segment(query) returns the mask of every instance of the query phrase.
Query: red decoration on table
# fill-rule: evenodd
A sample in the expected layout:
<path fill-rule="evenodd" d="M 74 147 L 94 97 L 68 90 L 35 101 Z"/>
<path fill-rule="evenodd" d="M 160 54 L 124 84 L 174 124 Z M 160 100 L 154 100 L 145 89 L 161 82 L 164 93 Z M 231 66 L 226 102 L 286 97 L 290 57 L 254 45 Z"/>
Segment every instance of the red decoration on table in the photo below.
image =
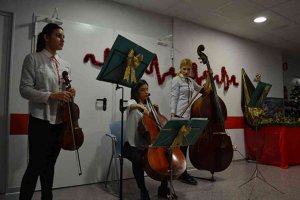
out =
<path fill-rule="evenodd" d="M 245 143 L 245 147 L 248 157 L 253 160 L 257 160 L 259 163 L 271 165 L 278 166 L 285 169 L 292 165 L 300 165 L 300 154 L 298 153 L 300 150 L 300 136 L 299 134 L 300 130 L 299 126 L 275 126 L 265 126 L 258 129 L 257 132 L 246 125 L 244 129 Z"/>

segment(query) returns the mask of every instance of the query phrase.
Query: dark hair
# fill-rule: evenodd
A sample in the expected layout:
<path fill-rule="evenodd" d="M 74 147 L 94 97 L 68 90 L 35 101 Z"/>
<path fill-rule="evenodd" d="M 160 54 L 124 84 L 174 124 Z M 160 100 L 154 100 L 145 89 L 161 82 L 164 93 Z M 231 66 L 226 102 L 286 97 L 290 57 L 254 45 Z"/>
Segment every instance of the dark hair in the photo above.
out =
<path fill-rule="evenodd" d="M 144 84 L 148 85 L 148 84 L 145 80 L 141 79 L 136 83 L 135 83 L 131 89 L 131 99 L 133 99 L 138 103 L 140 102 L 138 102 L 139 100 L 138 93 L 141 86 L 146 85 Z"/>
<path fill-rule="evenodd" d="M 46 35 L 50 37 L 54 30 L 59 29 L 63 30 L 64 29 L 60 26 L 56 24 L 52 23 L 48 23 L 43 29 L 42 32 L 39 33 L 37 41 L 36 52 L 39 52 L 43 50 L 46 46 L 46 42 L 44 38 L 44 35 Z"/>

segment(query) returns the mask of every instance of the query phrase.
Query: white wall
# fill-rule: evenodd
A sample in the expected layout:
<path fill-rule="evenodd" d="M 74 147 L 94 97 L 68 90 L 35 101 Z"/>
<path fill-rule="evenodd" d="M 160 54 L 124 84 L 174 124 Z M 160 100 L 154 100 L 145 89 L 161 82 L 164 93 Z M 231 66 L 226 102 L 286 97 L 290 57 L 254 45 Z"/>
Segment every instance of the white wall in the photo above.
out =
<path fill-rule="evenodd" d="M 202 43 L 205 47 L 204 53 L 206 53 L 210 62 L 210 65 L 213 70 L 214 74 L 221 76 L 221 67 L 225 66 L 229 76 L 235 75 L 239 83 L 241 80 L 241 69 L 244 68 L 250 79 L 254 78 L 256 73 L 260 73 L 262 76 L 262 81 L 273 84 L 269 96 L 276 97 L 282 97 L 283 93 L 282 84 L 283 84 L 282 75 L 282 60 L 281 51 L 261 45 L 257 43 L 220 32 L 209 29 L 178 19 L 179 20 L 175 20 L 174 27 L 175 66 L 179 66 L 180 60 L 185 57 L 191 58 L 193 62 L 197 63 L 200 72 L 207 68 L 198 61 L 197 48 Z M 224 97 L 225 104 L 233 104 L 234 106 L 228 109 L 228 114 L 231 116 L 239 116 L 242 114 L 240 108 L 240 87 L 236 88 L 232 85 L 225 95 L 223 92 L 223 86 L 219 88 L 218 94 L 219 94 L 221 98 Z"/>
<path fill-rule="evenodd" d="M 30 52 L 30 47 L 32 14 L 51 16 L 54 8 L 58 7 L 59 17 L 63 19 L 65 27 L 74 28 L 75 24 L 83 28 L 88 24 L 92 27 L 98 29 L 105 29 L 112 32 L 112 36 L 107 36 L 108 43 L 98 44 L 88 40 L 89 34 L 80 35 L 70 32 L 66 35 L 66 44 L 74 45 L 82 38 L 86 39 L 86 46 L 82 47 L 78 44 L 76 49 L 72 49 L 75 55 L 82 55 L 82 49 L 86 49 L 90 46 L 97 59 L 102 61 L 104 48 L 115 39 L 116 35 L 120 33 L 151 51 L 157 53 L 159 59 L 161 74 L 166 71 L 172 64 L 170 56 L 170 47 L 155 46 L 156 39 L 163 37 L 172 33 L 172 22 L 171 18 L 142 11 L 106 1 L 96 1 L 90 0 L 86 1 L 72 0 L 56 1 L 52 0 L 44 1 L 39 0 L 25 1 L 1 1 L 1 9 L 16 13 L 16 19 L 14 40 L 13 67 L 11 71 L 10 100 L 10 113 L 28 113 L 27 101 L 20 97 L 18 90 L 22 62 L 26 54 Z M 199 44 L 204 44 L 212 67 L 215 74 L 220 74 L 221 67 L 225 66 L 229 75 L 235 75 L 239 84 L 241 80 L 241 68 L 244 67 L 251 80 L 257 71 L 262 74 L 262 80 L 273 85 L 269 95 L 275 97 L 282 97 L 282 85 L 281 56 L 280 51 L 260 45 L 256 43 L 212 30 L 175 18 L 174 27 L 175 66 L 179 65 L 180 60 L 184 57 L 189 57 L 198 64 L 200 73 L 206 68 L 198 63 L 196 51 Z M 79 121 L 87 132 L 86 137 L 96 138 L 99 142 L 98 146 L 94 141 L 89 149 L 93 152 L 82 150 L 85 163 L 91 164 L 84 171 L 87 175 L 79 179 L 75 173 L 66 173 L 70 168 L 64 168 L 64 160 L 68 161 L 72 155 L 65 155 L 65 153 L 61 156 L 56 170 L 55 187 L 58 187 L 103 181 L 106 165 L 102 163 L 108 162 L 109 149 L 106 149 L 107 142 L 104 135 L 108 127 L 107 123 L 99 123 L 99 119 L 90 118 Z M 27 141 L 26 136 L 10 136 L 9 163 L 10 168 L 8 188 L 16 188 L 20 186 L 20 182 L 26 166 L 26 157 Z M 86 86 L 79 83 L 85 78 L 95 79 L 97 72 L 90 64 L 74 63 L 75 71 L 74 84 L 87 95 L 79 98 L 82 105 L 81 112 L 86 113 L 91 109 L 88 105 L 94 102 L 96 95 L 84 90 Z M 162 113 L 169 117 L 169 89 L 171 80 L 169 76 L 163 85 L 158 86 L 155 74 L 143 76 L 149 82 L 152 102 L 159 104 Z M 218 93 L 227 106 L 228 116 L 242 116 L 240 105 L 240 87 L 231 86 L 225 94 L 222 88 L 218 89 Z M 111 91 L 111 97 L 113 106 L 104 115 L 108 115 L 112 119 L 121 117 L 118 111 L 119 90 L 116 95 L 113 85 L 105 84 L 107 90 Z M 233 143 L 238 145 L 239 150 L 243 152 L 243 130 L 227 130 L 233 139 Z M 128 161 L 125 165 L 125 176 L 131 176 L 130 167 Z M 78 75 L 80 67 L 89 71 L 82 70 L 82 76 Z M 65 175 L 68 180 L 72 175 L 71 182 L 65 181 Z M 98 125 L 100 128 L 98 137 L 96 131 Z M 127 88 L 125 98 L 129 98 L 128 90 Z M 68 50 L 64 55 L 72 56 Z M 103 35 L 99 34 L 99 38 L 103 39 Z M 74 57 L 68 57 L 72 61 Z"/>

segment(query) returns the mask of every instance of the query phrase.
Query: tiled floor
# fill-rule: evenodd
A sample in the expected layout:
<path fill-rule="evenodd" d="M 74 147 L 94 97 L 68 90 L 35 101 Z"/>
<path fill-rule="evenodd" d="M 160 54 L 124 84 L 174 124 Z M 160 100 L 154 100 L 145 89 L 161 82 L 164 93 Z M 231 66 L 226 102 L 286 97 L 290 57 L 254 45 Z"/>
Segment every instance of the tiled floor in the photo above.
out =
<path fill-rule="evenodd" d="M 258 169 L 266 180 L 267 183 L 263 182 L 260 178 L 254 178 L 253 180 L 241 187 L 239 186 L 249 180 L 255 169 L 255 163 L 249 163 L 243 160 L 244 161 L 235 161 L 225 170 L 215 174 L 215 182 L 206 181 L 202 180 L 198 180 L 198 186 L 193 186 L 187 185 L 178 181 L 174 181 L 173 183 L 178 199 L 183 200 L 245 200 L 249 199 L 258 200 L 300 200 L 300 166 L 292 166 L 287 169 L 282 169 L 278 167 L 263 165 L 258 165 Z M 54 200 L 114 200 L 119 198 L 108 192 L 103 183 L 95 184 L 66 188 L 58 189 L 54 189 Z M 123 181 L 123 200 L 139 200 L 139 193 L 134 179 L 132 179 Z M 158 199 L 157 194 L 157 190 L 159 183 L 147 177 L 146 182 L 151 199 Z M 192 170 L 191 169 L 190 174 L 201 177 L 210 177 L 210 173 L 206 171 Z M 6 196 L 0 196 L 1 200 L 18 200 L 18 194 L 9 194 Z M 35 192 L 33 200 L 40 200 L 40 192 Z M 117 188 L 117 184 L 110 183 L 109 188 L 116 191 Z M 268 183 L 272 185 L 282 192 L 279 192 L 267 184 Z"/>

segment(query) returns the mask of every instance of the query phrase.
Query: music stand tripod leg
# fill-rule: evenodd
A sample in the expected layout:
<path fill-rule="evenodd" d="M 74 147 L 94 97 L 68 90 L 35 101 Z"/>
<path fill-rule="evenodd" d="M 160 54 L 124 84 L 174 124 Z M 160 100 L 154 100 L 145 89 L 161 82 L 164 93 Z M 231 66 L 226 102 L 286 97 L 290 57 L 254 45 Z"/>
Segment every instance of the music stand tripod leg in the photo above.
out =
<path fill-rule="evenodd" d="M 170 168 L 169 167 L 170 178 L 170 182 L 169 180 L 170 186 L 170 195 L 168 195 L 168 199 L 170 200 L 177 199 L 177 196 L 175 192 L 175 189 L 174 189 L 172 181 L 173 181 L 173 169 L 172 162 L 173 152 L 171 147 L 170 146 L 167 150 L 167 155 Z"/>
<path fill-rule="evenodd" d="M 256 160 L 255 169 L 250 178 L 244 183 L 239 186 L 239 188 L 245 185 L 250 182 L 256 178 L 260 179 L 262 181 L 274 189 L 282 194 L 284 194 L 285 193 L 281 191 L 274 186 L 269 183 L 264 177 L 258 168 L 258 146 L 256 146 Z M 257 140 L 258 134 L 258 125 L 256 120 L 255 127 L 255 134 L 256 144 L 258 140 L 258 138 Z M 254 186 L 253 184 L 252 189 L 250 195 L 251 197 L 252 192 L 254 188 Z M 248 198 L 250 199 L 250 197 Z"/>
<path fill-rule="evenodd" d="M 250 180 L 248 180 L 239 186 L 239 188 L 245 185 L 254 179 L 256 176 L 255 177 L 256 171 L 254 171 L 250 178 L 248 179 Z"/>
<path fill-rule="evenodd" d="M 257 174 L 258 173 L 257 177 L 262 181 L 266 183 L 268 185 L 282 194 L 286 194 L 285 193 L 281 191 L 267 181 L 259 170 L 258 170 Z"/>
<path fill-rule="evenodd" d="M 119 161 L 120 163 L 120 174 L 119 191 L 119 199 L 122 200 L 123 198 L 123 133 L 124 135 L 123 131 L 124 115 L 123 103 L 124 99 L 124 88 L 119 86 L 117 83 L 116 90 L 121 89 L 122 107 L 120 108 L 121 114 L 121 142 L 120 140 L 121 148 L 121 153 Z"/>

